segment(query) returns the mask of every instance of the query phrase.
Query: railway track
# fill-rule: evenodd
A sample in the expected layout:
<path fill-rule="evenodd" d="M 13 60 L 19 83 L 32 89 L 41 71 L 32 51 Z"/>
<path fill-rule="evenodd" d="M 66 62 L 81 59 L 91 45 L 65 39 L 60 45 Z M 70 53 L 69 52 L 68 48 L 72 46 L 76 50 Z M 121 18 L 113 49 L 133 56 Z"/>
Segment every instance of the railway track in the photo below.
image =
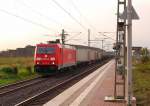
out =
<path fill-rule="evenodd" d="M 1 93 L 0 98 L 0 106 L 2 105 L 3 106 L 13 106 L 19 102 L 23 101 L 24 100 L 37 94 L 38 93 L 43 91 L 44 90 L 48 89 L 49 85 L 51 85 L 51 86 L 56 83 L 57 83 L 62 80 L 58 75 L 54 75 L 53 77 L 41 78 L 40 79 L 40 80 L 28 83 L 24 85 L 17 87 L 18 88 L 12 87 L 14 89 L 5 90 L 5 91 Z M 61 75 L 64 73 L 60 74 Z M 65 74 L 64 75 L 65 77 Z"/>
<path fill-rule="evenodd" d="M 59 92 L 64 90 L 61 87 L 63 83 L 67 83 L 66 84 L 69 88 L 70 86 L 75 83 L 68 83 L 71 82 L 71 78 L 73 82 L 73 78 L 75 82 L 79 81 L 81 79 L 89 73 L 93 72 L 95 66 L 95 69 L 99 67 L 105 63 L 97 63 L 97 64 L 85 67 L 81 66 L 73 71 L 68 71 L 63 73 L 63 72 L 53 76 L 46 78 L 38 78 L 31 80 L 25 81 L 10 85 L 3 87 L 0 88 L 0 106 L 10 106 L 19 105 L 21 106 L 25 104 L 33 99 L 40 97 L 40 95 L 45 95 L 46 92 L 51 92 L 50 98 L 48 98 L 45 96 L 43 96 L 47 98 L 42 101 L 44 102 L 38 103 L 41 104 L 45 102 L 43 101 L 48 101 L 60 93 L 62 92 Z M 60 91 L 55 93 L 54 92 L 52 93 L 53 89 L 55 91 Z M 63 88 L 67 89 L 66 87 Z M 29 104 L 26 105 L 29 106 Z M 81 74 L 82 71 L 82 76 Z M 75 79 L 76 76 L 76 81 Z M 78 79 L 77 77 L 78 75 Z"/>
<path fill-rule="evenodd" d="M 26 80 L 11 84 L 9 84 L 5 86 L 0 87 L 0 97 L 12 92 L 14 92 L 18 90 L 22 89 L 26 87 L 34 85 L 44 81 L 48 79 L 48 77 L 46 78 L 47 77 L 38 76 L 38 77 L 31 79 Z"/>
<path fill-rule="evenodd" d="M 95 65 L 91 67 L 90 67 L 85 71 L 84 71 L 81 73 L 67 79 L 63 81 L 58 83 L 46 90 L 30 98 L 26 99 L 26 100 L 19 103 L 14 106 L 33 106 L 31 105 L 37 106 L 41 106 L 48 101 L 54 97 L 62 92 L 66 89 L 68 88 L 83 78 L 89 74 L 97 69 L 101 66 L 102 66 L 102 64 L 99 64 Z M 106 64 L 106 61 L 105 62 Z"/>
<path fill-rule="evenodd" d="M 13 84 L 11 84 L 4 86 L 0 87 L 0 96 L 2 96 L 8 93 L 12 92 L 16 90 L 18 90 L 24 87 L 26 87 L 32 84 L 35 84 L 44 80 L 45 79 L 43 79 L 39 76 L 40 77 L 36 77 L 36 78 L 23 81 L 18 82 Z"/>

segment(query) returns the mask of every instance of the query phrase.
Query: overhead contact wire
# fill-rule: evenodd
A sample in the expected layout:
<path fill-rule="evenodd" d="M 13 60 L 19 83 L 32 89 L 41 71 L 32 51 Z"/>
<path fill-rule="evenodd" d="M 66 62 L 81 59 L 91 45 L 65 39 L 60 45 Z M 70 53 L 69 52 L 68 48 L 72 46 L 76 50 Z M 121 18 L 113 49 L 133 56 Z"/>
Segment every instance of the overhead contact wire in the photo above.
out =
<path fill-rule="evenodd" d="M 73 1 L 74 0 L 71 0 L 71 2 L 74 8 L 80 15 L 81 16 L 84 18 L 85 22 L 87 22 L 89 26 L 97 31 L 97 30 L 89 21 L 82 13 L 79 9 L 75 4 Z"/>
<path fill-rule="evenodd" d="M 61 26 L 62 28 L 63 26 L 63 25 L 50 17 L 45 15 L 38 11 L 32 8 L 32 7 L 21 1 L 19 1 L 21 4 L 28 8 L 29 8 L 34 12 L 40 16 L 43 17 L 47 18 L 48 20 Z"/>
<path fill-rule="evenodd" d="M 77 23 L 84 29 L 87 30 L 87 28 L 78 21 L 73 15 L 60 5 L 56 0 L 52 0 L 55 4 L 67 14 Z"/>
<path fill-rule="evenodd" d="M 0 9 L 0 11 L 7 14 L 15 17 L 25 21 L 26 22 L 30 23 L 34 25 L 39 26 L 47 30 L 50 30 L 56 32 L 55 30 L 48 27 L 42 24 L 34 22 L 35 21 L 30 20 L 16 14 L 15 14 L 3 9 Z"/>

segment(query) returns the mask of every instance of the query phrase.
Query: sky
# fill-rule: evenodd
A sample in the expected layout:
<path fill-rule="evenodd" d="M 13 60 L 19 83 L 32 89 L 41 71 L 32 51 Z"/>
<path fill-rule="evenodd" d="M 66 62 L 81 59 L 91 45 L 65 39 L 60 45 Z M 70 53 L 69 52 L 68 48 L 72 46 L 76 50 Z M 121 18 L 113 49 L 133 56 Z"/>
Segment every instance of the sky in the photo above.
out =
<path fill-rule="evenodd" d="M 91 33 L 91 40 L 98 39 L 103 39 L 104 37 L 99 32 L 116 32 L 116 18 L 117 4 L 117 0 L 0 0 L 0 51 L 5 50 L 11 49 L 15 49 L 20 47 L 24 47 L 27 45 L 35 45 L 38 43 L 56 39 L 60 37 L 61 30 L 64 29 L 70 35 L 67 35 L 67 43 L 76 44 L 87 45 L 87 41 L 88 29 L 90 29 Z M 133 0 L 133 5 L 137 12 L 140 18 L 140 20 L 133 21 L 133 46 L 139 46 L 146 47 L 150 48 L 150 41 L 149 36 L 150 32 L 149 28 L 150 24 L 150 0 Z M 114 41 L 110 39 L 106 39 L 103 45 L 111 45 Z M 101 47 L 101 42 L 91 43 L 91 46 Z M 115 38 L 115 33 L 109 33 L 106 35 Z M 104 48 L 109 50 L 112 46 Z M 59 2 L 59 6 L 55 4 Z"/>

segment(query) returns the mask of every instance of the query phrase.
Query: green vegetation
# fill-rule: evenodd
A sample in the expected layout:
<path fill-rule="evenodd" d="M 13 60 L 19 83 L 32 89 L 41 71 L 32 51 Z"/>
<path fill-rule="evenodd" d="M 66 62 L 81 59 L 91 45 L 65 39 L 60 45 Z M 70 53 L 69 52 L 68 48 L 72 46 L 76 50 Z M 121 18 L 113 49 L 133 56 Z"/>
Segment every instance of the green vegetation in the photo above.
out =
<path fill-rule="evenodd" d="M 33 68 L 33 58 L 29 57 L 1 57 L 0 60 L 0 86 L 1 86 L 12 83 L 22 80 L 30 79 L 35 77 L 38 75 L 34 73 Z"/>
<path fill-rule="evenodd" d="M 12 65 L 17 66 L 33 66 L 33 58 L 31 57 L 0 57 L 0 67 L 3 66 L 14 66 Z"/>
<path fill-rule="evenodd" d="M 149 60 L 149 52 L 147 48 L 143 48 L 141 51 L 141 62 L 144 63 L 148 62 Z"/>
<path fill-rule="evenodd" d="M 136 64 L 134 64 L 133 75 L 133 84 L 134 96 L 136 97 L 137 101 L 137 106 L 149 106 L 150 104 L 150 60 L 149 62 L 146 58 L 146 62 L 144 59 L 144 64 L 142 59 L 141 58 L 141 62 L 140 62 Z M 144 58 L 145 60 L 145 57 Z"/>

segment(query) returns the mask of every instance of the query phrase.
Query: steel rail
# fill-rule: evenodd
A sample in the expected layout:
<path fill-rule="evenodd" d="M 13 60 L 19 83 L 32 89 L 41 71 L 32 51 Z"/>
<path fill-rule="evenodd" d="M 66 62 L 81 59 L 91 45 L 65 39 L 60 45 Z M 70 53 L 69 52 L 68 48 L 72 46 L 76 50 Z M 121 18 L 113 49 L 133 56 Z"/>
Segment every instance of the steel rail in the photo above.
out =
<path fill-rule="evenodd" d="M 82 78 L 89 74 L 97 69 L 101 66 L 103 65 L 101 64 L 97 64 L 99 65 L 93 66 L 87 69 L 87 71 L 85 71 L 80 74 L 78 74 L 62 82 L 58 83 L 58 84 L 53 86 L 46 90 L 38 94 L 23 101 L 15 105 L 16 106 L 29 106 L 27 105 L 32 104 L 37 101 L 40 101 L 41 97 L 43 99 L 45 96 L 46 98 L 46 95 L 50 94 L 54 91 L 56 91 L 56 90 L 61 88 L 62 87 L 63 87 L 68 84 L 69 84 L 73 81 L 79 78 Z"/>
<path fill-rule="evenodd" d="M 36 84 L 45 80 L 47 80 L 45 77 L 44 79 L 40 77 L 36 77 L 36 78 L 23 81 L 8 85 L 4 86 L 0 88 L 0 97 L 9 93 L 14 92 L 23 88 L 34 85 L 35 84 Z"/>

